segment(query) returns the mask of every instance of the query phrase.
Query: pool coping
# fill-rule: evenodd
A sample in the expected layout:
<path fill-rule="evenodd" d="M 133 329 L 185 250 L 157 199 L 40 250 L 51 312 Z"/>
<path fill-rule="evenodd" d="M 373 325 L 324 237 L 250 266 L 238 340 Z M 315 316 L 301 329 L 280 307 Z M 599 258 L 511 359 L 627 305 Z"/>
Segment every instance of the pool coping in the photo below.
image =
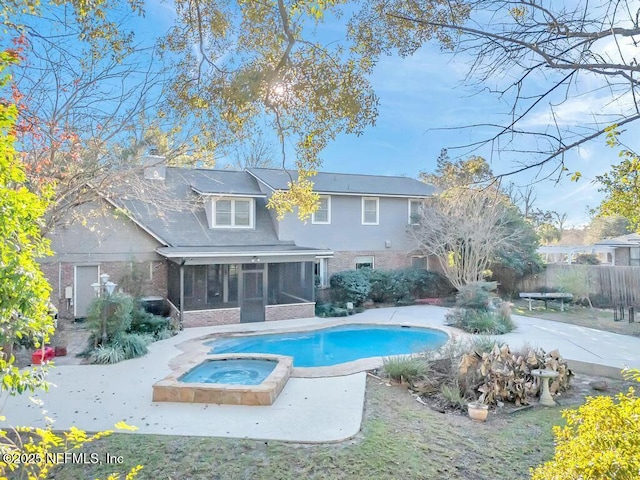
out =
<path fill-rule="evenodd" d="M 345 322 L 343 316 L 340 320 L 328 321 L 324 318 L 322 323 L 295 327 L 282 326 L 257 330 L 249 330 L 245 329 L 211 333 L 191 339 L 175 346 L 184 352 L 174 358 L 168 363 L 172 369 L 181 367 L 184 362 L 194 362 L 198 363 L 197 358 L 203 359 L 211 349 L 204 344 L 217 338 L 227 338 L 284 333 L 298 333 L 326 329 L 338 326 L 361 325 L 384 326 L 400 327 L 404 326 L 426 330 L 434 330 L 443 332 L 449 337 L 445 342 L 445 344 L 460 333 L 459 329 L 443 326 L 425 326 L 419 322 L 405 321 L 398 323 L 390 323 L 386 321 L 359 321 L 355 319 Z M 316 367 L 293 367 L 290 376 L 294 378 L 316 378 L 345 376 L 365 371 L 377 369 L 383 366 L 384 359 L 390 356 L 379 356 L 375 357 L 368 357 L 335 365 Z M 230 353 L 217 355 L 230 358 L 237 354 Z M 407 354 L 407 356 L 420 356 L 420 353 Z M 263 355 L 255 353 L 251 356 Z"/>

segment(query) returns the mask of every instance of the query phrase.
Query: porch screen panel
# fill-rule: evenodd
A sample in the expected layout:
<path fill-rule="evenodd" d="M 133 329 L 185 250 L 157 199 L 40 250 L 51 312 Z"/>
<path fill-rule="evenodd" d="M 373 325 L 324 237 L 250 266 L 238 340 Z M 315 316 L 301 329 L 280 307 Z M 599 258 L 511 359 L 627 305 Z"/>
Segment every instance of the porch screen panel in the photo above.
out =
<path fill-rule="evenodd" d="M 215 306 L 224 302 L 224 265 L 215 264 L 207 266 L 207 304 L 211 306 Z"/>
<path fill-rule="evenodd" d="M 227 288 L 228 292 L 227 297 L 228 302 L 234 302 L 234 303 L 238 301 L 238 277 L 239 265 L 235 264 L 231 265 L 228 265 L 227 282 Z"/>
<path fill-rule="evenodd" d="M 269 304 L 285 304 L 309 302 L 313 301 L 314 277 L 314 267 L 313 262 L 293 262 L 287 263 L 270 264 L 268 272 Z"/>
<path fill-rule="evenodd" d="M 179 274 L 180 267 L 176 264 L 171 262 L 168 266 L 168 298 L 170 302 L 174 305 L 179 308 L 180 306 L 180 272 Z"/>

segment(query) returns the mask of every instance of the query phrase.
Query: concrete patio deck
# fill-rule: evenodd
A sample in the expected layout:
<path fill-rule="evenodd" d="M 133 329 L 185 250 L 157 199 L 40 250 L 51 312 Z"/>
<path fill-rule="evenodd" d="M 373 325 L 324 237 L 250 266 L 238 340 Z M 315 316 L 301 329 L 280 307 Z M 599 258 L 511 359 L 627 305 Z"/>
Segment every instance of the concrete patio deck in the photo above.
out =
<path fill-rule="evenodd" d="M 182 353 L 178 345 L 217 332 L 294 330 L 348 323 L 401 324 L 440 328 L 464 337 L 462 332 L 444 327 L 445 308 L 429 306 L 372 309 L 346 319 L 307 319 L 189 329 L 170 339 L 153 344 L 145 357 L 126 361 L 115 365 L 64 365 L 50 370 L 49 380 L 54 384 L 48 392 L 37 393 L 36 397 L 44 401 L 47 414 L 56 419 L 55 428 L 66 429 L 73 425 L 91 431 L 110 429 L 120 420 L 139 427 L 138 433 L 245 438 L 299 442 L 336 442 L 355 436 L 360 428 L 363 411 L 366 373 L 347 374 L 350 370 L 336 367 L 334 373 L 344 375 L 324 378 L 291 378 L 274 404 L 270 406 L 239 406 L 204 404 L 152 403 L 152 384 L 171 373 L 170 361 Z M 604 375 L 617 375 L 624 366 L 640 368 L 640 338 L 613 334 L 551 321 L 515 316 L 518 327 L 515 331 L 499 338 L 514 347 L 526 344 L 542 347 L 546 350 L 558 349 L 576 371 Z M 44 420 L 39 408 L 24 395 L 15 397 L 2 396 L 0 410 L 7 418 L 3 425 L 20 425 L 43 426 Z M 382 364 L 379 358 L 363 362 L 367 369 Z"/>

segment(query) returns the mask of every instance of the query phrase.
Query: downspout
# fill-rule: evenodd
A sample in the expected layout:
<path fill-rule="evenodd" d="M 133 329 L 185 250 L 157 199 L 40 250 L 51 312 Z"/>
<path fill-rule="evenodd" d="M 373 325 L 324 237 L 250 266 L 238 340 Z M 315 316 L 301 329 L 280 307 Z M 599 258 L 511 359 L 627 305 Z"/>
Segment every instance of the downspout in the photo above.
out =
<path fill-rule="evenodd" d="M 184 258 L 180 264 L 179 276 L 180 280 L 180 290 L 179 294 L 180 302 L 180 324 L 182 328 L 184 321 L 184 266 L 186 262 Z"/>

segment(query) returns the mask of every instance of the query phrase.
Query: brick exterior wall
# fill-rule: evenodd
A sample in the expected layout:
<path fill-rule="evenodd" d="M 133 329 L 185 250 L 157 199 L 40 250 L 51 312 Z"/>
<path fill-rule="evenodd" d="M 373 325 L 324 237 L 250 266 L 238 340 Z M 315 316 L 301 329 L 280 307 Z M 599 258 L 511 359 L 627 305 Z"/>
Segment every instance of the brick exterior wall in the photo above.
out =
<path fill-rule="evenodd" d="M 267 305 L 265 308 L 265 320 L 267 321 L 286 320 L 300 318 L 311 318 L 315 317 L 315 303 L 301 303 L 299 304 L 277 305 Z"/>
<path fill-rule="evenodd" d="M 117 290 L 121 289 L 125 292 L 143 296 L 159 296 L 166 297 L 167 291 L 167 263 L 163 260 L 149 262 L 133 262 L 129 261 L 119 262 L 96 262 L 95 265 L 100 265 L 100 273 L 109 273 L 111 281 L 118 284 Z M 57 307 L 61 318 L 73 318 L 73 307 L 65 298 L 65 287 L 74 286 L 74 266 L 83 264 L 81 263 L 53 262 L 51 263 L 42 263 L 41 268 L 52 288 L 50 295 L 51 302 Z M 134 280 L 132 272 L 140 273 L 135 277 L 140 280 Z M 153 270 L 150 274 L 150 263 Z"/>
<path fill-rule="evenodd" d="M 329 276 L 342 271 L 355 269 L 356 263 L 356 257 L 363 256 L 374 256 L 374 269 L 380 269 L 389 270 L 407 268 L 411 266 L 411 255 L 405 251 L 382 250 L 384 251 L 335 251 L 333 257 L 329 259 L 328 264 Z"/>
<path fill-rule="evenodd" d="M 210 326 L 232 324 L 240 323 L 240 308 L 229 308 L 227 309 L 204 310 L 198 311 L 184 311 L 183 328 Z"/>

